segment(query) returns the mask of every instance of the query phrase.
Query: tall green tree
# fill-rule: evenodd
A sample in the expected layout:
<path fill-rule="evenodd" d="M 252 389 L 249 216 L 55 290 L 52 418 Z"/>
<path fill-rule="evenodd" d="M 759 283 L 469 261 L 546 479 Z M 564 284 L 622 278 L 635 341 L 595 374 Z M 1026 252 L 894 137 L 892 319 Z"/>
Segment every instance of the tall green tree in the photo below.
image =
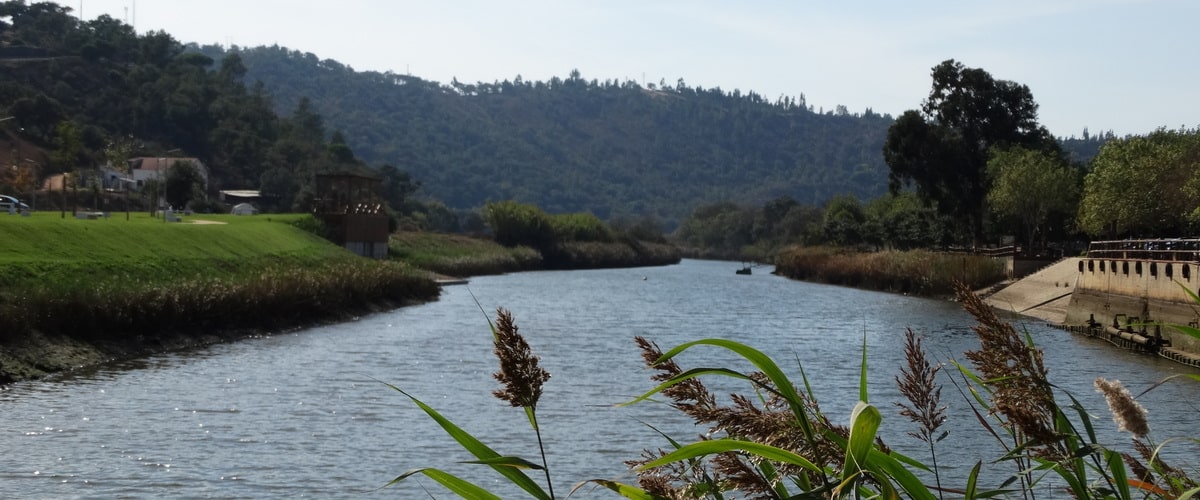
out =
<path fill-rule="evenodd" d="M 987 166 L 993 179 L 987 200 L 992 210 L 1002 217 L 1016 221 L 1025 244 L 1032 249 L 1045 246 L 1050 220 L 1062 220 L 1077 209 L 1080 187 L 1080 175 L 1078 170 L 1072 167 L 1060 156 L 1047 152 L 1016 147 L 1004 150 L 995 150 Z"/>
<path fill-rule="evenodd" d="M 1095 236 L 1114 237 L 1134 236 L 1147 237 L 1179 236 L 1200 228 L 1200 167 L 1200 130 L 1182 131 L 1159 130 L 1148 135 L 1111 140 L 1102 147 L 1085 179 L 1077 219 L 1080 230 Z"/>
<path fill-rule="evenodd" d="M 951 58 L 932 69 L 932 89 L 920 111 L 908 110 L 889 128 L 883 150 L 884 158 L 890 169 L 889 188 L 896 193 L 905 185 L 914 184 L 921 198 L 935 205 L 940 213 L 954 216 L 960 220 L 974 243 L 982 238 L 986 196 L 991 186 L 986 170 L 989 150 L 994 147 L 1021 146 L 1058 152 L 1058 145 L 1048 131 L 1037 123 L 1037 105 L 1028 87 L 1014 82 L 995 79 L 983 69 L 967 67 Z"/>
<path fill-rule="evenodd" d="M 824 215 L 824 231 L 829 242 L 839 245 L 848 246 L 865 242 L 868 236 L 865 224 L 867 220 L 862 204 L 856 197 L 849 195 L 841 195 L 833 198 L 826 205 Z"/>
<path fill-rule="evenodd" d="M 165 197 L 169 204 L 180 209 L 187 206 L 193 200 L 198 199 L 202 191 L 203 179 L 198 169 L 192 162 L 184 161 L 177 161 L 168 168 L 164 180 Z"/>

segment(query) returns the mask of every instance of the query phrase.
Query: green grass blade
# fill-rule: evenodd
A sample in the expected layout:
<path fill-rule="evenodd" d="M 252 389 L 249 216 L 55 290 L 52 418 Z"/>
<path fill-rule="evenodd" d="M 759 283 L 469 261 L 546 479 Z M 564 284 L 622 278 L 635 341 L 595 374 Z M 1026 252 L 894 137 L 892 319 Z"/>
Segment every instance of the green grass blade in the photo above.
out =
<path fill-rule="evenodd" d="M 644 470 L 694 458 L 729 452 L 739 451 L 749 453 L 766 459 L 798 466 L 815 472 L 824 473 L 822 469 L 805 458 L 790 451 L 771 446 L 748 441 L 729 439 L 717 439 L 692 443 L 655 460 L 639 466 L 637 470 Z"/>
<path fill-rule="evenodd" d="M 1108 473 L 1112 480 L 1112 485 L 1121 500 L 1131 500 L 1131 493 L 1129 480 L 1124 462 L 1120 453 L 1110 450 L 1104 450 L 1105 457 L 1107 461 L 1108 469 Z"/>
<path fill-rule="evenodd" d="M 842 476 L 844 482 L 862 473 L 867 467 L 867 461 L 869 453 L 873 446 L 878 429 L 882 421 L 882 416 L 878 409 L 860 400 L 854 408 L 851 417 L 849 441 L 845 451 L 845 463 Z"/>
<path fill-rule="evenodd" d="M 599 485 L 617 493 L 625 498 L 635 500 L 655 500 L 658 498 L 641 489 L 633 486 L 609 480 L 599 479 L 593 479 L 579 484 L 574 487 L 568 495 L 568 497 L 574 494 L 574 492 L 589 483 Z"/>
<path fill-rule="evenodd" d="M 491 465 L 509 467 L 513 467 L 523 469 L 543 470 L 545 468 L 541 465 L 519 457 L 513 456 L 501 456 L 499 457 L 460 462 L 462 463 L 473 464 Z"/>
<path fill-rule="evenodd" d="M 872 471 L 878 474 L 882 478 L 889 478 L 897 484 L 906 494 L 906 498 L 932 500 L 936 498 L 920 480 L 920 479 L 907 468 L 905 464 L 911 464 L 923 470 L 929 470 L 927 466 L 921 464 L 894 451 L 890 454 L 886 454 L 872 447 L 866 462 L 870 466 Z M 826 439 L 843 449 L 847 449 L 849 445 L 848 440 L 828 430 L 825 434 Z"/>
<path fill-rule="evenodd" d="M 1173 324 L 1168 326 L 1170 326 L 1176 330 L 1189 336 L 1193 338 L 1200 339 L 1200 329 L 1193 327 L 1185 325 L 1175 325 Z"/>
<path fill-rule="evenodd" d="M 647 392 L 629 401 L 623 403 L 619 403 L 618 406 L 629 406 L 646 400 L 668 388 L 684 381 L 704 375 L 721 375 L 744 380 L 752 380 L 748 376 L 736 371 L 724 368 L 694 368 L 679 374 L 664 382 Z"/>
<path fill-rule="evenodd" d="M 694 346 L 701 345 L 707 345 L 724 348 L 737 354 L 751 363 L 760 371 L 765 374 L 779 392 L 782 398 L 787 401 L 806 437 L 810 442 L 815 439 L 815 434 L 801 398 L 790 380 L 770 357 L 760 351 L 749 346 L 738 342 L 724 339 L 702 339 L 677 346 L 663 355 L 657 362 L 663 362 Z"/>
<path fill-rule="evenodd" d="M 976 498 L 978 478 L 982 465 L 982 461 L 977 461 L 975 465 L 972 469 L 969 475 L 966 490 L 964 494 L 964 500 L 972 500 Z"/>
<path fill-rule="evenodd" d="M 867 369 L 868 365 L 867 352 L 867 341 L 866 332 L 864 332 L 862 343 L 862 358 L 860 368 L 859 397 L 859 401 L 865 403 L 869 402 L 867 387 Z"/>
<path fill-rule="evenodd" d="M 467 451 L 480 460 L 488 460 L 500 458 L 501 455 L 436 411 L 418 399 L 395 386 L 390 384 L 385 384 L 389 387 L 406 396 L 421 408 L 424 412 L 438 423 L 447 433 Z M 488 465 L 493 469 L 517 486 L 539 500 L 550 500 L 550 496 L 535 482 L 527 475 L 517 468 L 499 465 Z"/>
<path fill-rule="evenodd" d="M 422 468 L 408 471 L 389 482 L 388 487 L 416 474 L 422 474 L 437 482 L 464 499 L 479 500 L 498 500 L 502 498 L 489 492 L 485 489 L 462 479 L 452 474 L 433 468 Z"/>

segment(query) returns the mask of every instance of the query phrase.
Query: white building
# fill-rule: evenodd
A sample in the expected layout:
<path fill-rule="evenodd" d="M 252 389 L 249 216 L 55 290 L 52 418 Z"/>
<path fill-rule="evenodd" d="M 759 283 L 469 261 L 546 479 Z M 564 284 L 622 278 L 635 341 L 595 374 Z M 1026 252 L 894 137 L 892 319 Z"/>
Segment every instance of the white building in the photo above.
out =
<path fill-rule="evenodd" d="M 197 158 L 183 157 L 140 157 L 131 159 L 129 163 L 132 171 L 132 178 L 138 190 L 149 180 L 164 180 L 168 169 L 178 162 L 190 163 L 195 166 L 203 181 L 203 187 L 207 192 L 208 186 L 209 172 L 206 166 Z"/>

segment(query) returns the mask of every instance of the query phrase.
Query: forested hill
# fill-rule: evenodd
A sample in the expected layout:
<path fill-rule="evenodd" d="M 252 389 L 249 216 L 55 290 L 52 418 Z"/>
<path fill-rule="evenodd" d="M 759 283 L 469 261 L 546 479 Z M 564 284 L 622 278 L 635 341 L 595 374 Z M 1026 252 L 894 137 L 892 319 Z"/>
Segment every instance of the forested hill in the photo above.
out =
<path fill-rule="evenodd" d="M 261 80 L 280 114 L 290 114 L 305 97 L 324 118 L 327 130 L 341 130 L 356 155 L 373 165 L 390 164 L 410 173 L 430 195 L 455 208 L 477 207 L 489 200 L 511 199 L 535 203 L 550 212 L 590 211 L 603 218 L 618 215 L 655 215 L 672 222 L 685 216 L 700 203 L 728 200 L 754 204 L 785 195 L 805 203 L 819 203 L 841 193 L 873 198 L 886 190 L 887 169 L 880 152 L 891 118 L 872 113 L 815 112 L 793 97 L 769 100 L 754 93 L 688 87 L 682 80 L 671 87 L 628 82 L 585 80 L 578 72 L 546 82 L 514 81 L 468 84 L 441 84 L 394 73 L 358 72 L 337 62 L 276 46 L 239 50 L 249 84 Z M 214 60 L 222 57 L 220 47 L 202 48 Z"/>

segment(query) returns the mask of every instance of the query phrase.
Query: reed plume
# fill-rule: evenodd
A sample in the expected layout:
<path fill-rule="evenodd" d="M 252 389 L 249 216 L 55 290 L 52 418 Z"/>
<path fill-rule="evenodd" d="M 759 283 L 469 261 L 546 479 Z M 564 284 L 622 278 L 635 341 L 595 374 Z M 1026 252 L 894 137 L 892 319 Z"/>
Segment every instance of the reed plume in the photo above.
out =
<path fill-rule="evenodd" d="M 960 282 L 956 287 L 957 295 L 963 306 L 979 323 L 974 329 L 980 341 L 981 349 L 964 353 L 991 389 L 992 407 L 990 411 L 1003 417 L 1003 425 L 1020 434 L 1019 439 L 1035 454 L 1052 460 L 1067 457 L 1071 454 L 1063 444 L 1055 423 L 1059 412 L 1048 378 L 1048 371 L 1044 365 L 1042 351 L 1032 345 L 1008 323 L 999 320 L 992 308 Z"/>
<path fill-rule="evenodd" d="M 909 401 L 909 405 L 899 402 L 894 403 L 901 408 L 900 415 L 907 417 L 919 426 L 918 432 L 908 432 L 909 435 L 927 443 L 930 450 L 935 478 L 940 493 L 941 489 L 940 477 L 934 444 L 942 439 L 944 435 L 938 436 L 937 431 L 946 420 L 945 412 L 947 407 L 940 402 L 941 386 L 936 383 L 936 377 L 942 365 L 932 365 L 927 358 L 920 338 L 910 328 L 906 328 L 905 343 L 906 367 L 902 368 L 901 375 L 895 378 L 901 394 Z"/>
<path fill-rule="evenodd" d="M 1147 411 L 1140 403 L 1136 402 L 1128 390 L 1117 380 L 1109 381 L 1099 376 L 1094 383 L 1097 390 L 1105 397 L 1107 404 L 1120 431 L 1128 431 L 1138 438 L 1144 438 L 1149 432 L 1149 426 L 1147 420 Z"/>
<path fill-rule="evenodd" d="M 536 406 L 542 394 L 542 385 L 552 377 L 549 372 L 539 366 L 539 357 L 535 356 L 516 325 L 510 312 L 503 308 L 497 308 L 497 319 L 493 327 L 494 343 L 494 352 L 499 361 L 500 370 L 492 375 L 504 388 L 493 391 L 493 395 L 499 399 L 510 402 L 511 406 L 524 408 L 537 440 L 550 498 L 555 499 L 553 486 L 543 440 L 536 414 Z"/>
<path fill-rule="evenodd" d="M 494 351 L 500 363 L 500 370 L 493 375 L 504 387 L 493 392 L 494 396 L 509 403 L 515 407 L 535 408 L 542 393 L 542 386 L 551 376 L 549 372 L 539 366 L 539 357 L 533 355 L 528 343 L 520 334 L 510 312 L 498 307 L 495 328 Z"/>
<path fill-rule="evenodd" d="M 732 393 L 730 405 L 719 405 L 715 397 L 698 378 L 691 378 L 680 381 L 661 392 L 673 401 L 671 405 L 692 418 L 698 424 L 710 426 L 702 440 L 718 434 L 781 448 L 804 456 L 816 463 L 829 464 L 840 469 L 845 452 L 828 439 L 817 439 L 814 443 L 806 437 L 787 401 L 778 394 L 767 376 L 758 372 L 748 374 L 756 388 L 763 389 L 754 397 Z M 747 498 L 776 498 L 778 482 L 800 475 L 806 475 L 809 481 L 823 485 L 827 478 L 789 464 L 771 464 L 776 473 L 766 476 L 758 458 L 736 453 L 721 453 L 713 456 L 711 465 L 695 460 L 685 468 L 678 463 L 639 472 L 639 485 L 647 491 L 665 498 L 693 498 L 696 491 L 737 490 L 744 492 Z M 659 362 L 664 354 L 655 343 L 639 336 L 635 338 L 647 366 L 658 371 L 651 379 L 665 383 L 685 373 L 672 359 Z M 823 416 L 814 401 L 804 397 L 804 403 L 816 417 L 812 423 L 818 436 L 826 436 L 826 431 L 846 439 L 849 435 L 849 429 L 830 422 Z M 662 450 L 644 452 L 641 459 L 627 462 L 632 467 L 637 467 L 665 455 Z"/>

